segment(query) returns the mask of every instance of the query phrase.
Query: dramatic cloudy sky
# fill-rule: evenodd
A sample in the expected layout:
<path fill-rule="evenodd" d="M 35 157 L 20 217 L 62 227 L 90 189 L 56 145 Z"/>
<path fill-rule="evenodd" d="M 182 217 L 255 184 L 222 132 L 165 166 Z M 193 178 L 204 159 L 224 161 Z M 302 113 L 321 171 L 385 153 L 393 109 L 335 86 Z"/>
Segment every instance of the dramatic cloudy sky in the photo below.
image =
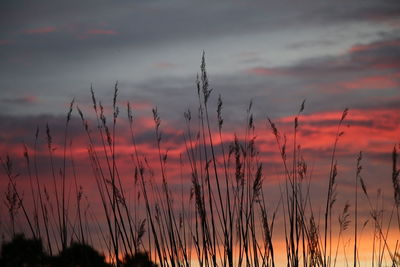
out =
<path fill-rule="evenodd" d="M 119 83 L 119 103 L 125 117 L 125 102 L 130 101 L 141 123 L 139 142 L 145 143 L 155 136 L 144 128 L 153 126 L 145 119 L 151 117 L 151 108 L 157 106 L 172 145 L 166 149 L 184 152 L 183 139 L 173 140 L 183 121 L 183 112 L 190 107 L 195 112 L 196 95 L 195 82 L 203 51 L 205 51 L 210 84 L 213 89 L 210 106 L 215 110 L 216 97 L 221 94 L 224 101 L 224 117 L 228 131 L 240 131 L 244 122 L 249 101 L 253 99 L 253 111 L 260 137 L 261 148 L 275 149 L 270 132 L 265 123 L 268 115 L 285 129 L 292 121 L 302 101 L 306 99 L 301 136 L 303 144 L 313 164 L 318 165 L 319 158 L 330 154 L 337 122 L 345 108 L 350 108 L 346 123 L 347 128 L 339 151 L 344 172 L 353 175 L 357 152 L 363 150 L 369 169 L 368 183 L 378 186 L 377 177 L 387 178 L 387 195 L 392 196 L 390 185 L 390 154 L 394 146 L 400 142 L 400 6 L 399 0 L 321 1 L 190 1 L 122 0 L 114 1 L 2 0 L 0 4 L 0 142 L 2 158 L 8 153 L 18 158 L 22 156 L 21 143 L 33 143 L 36 126 L 43 130 L 40 138 L 44 139 L 44 128 L 47 121 L 62 140 L 65 117 L 70 100 L 75 97 L 77 105 L 90 116 L 90 85 L 106 106 L 110 106 L 115 82 Z M 76 118 L 71 133 L 75 133 L 75 142 L 83 146 L 75 152 L 86 156 L 84 135 Z M 339 182 L 348 190 L 349 182 L 342 178 Z M 128 137 L 121 137 L 121 148 L 124 143 Z M 271 172 L 279 173 L 277 165 Z M 326 174 L 315 170 L 316 176 Z M 73 118 L 78 116 L 74 110 Z"/>
<path fill-rule="evenodd" d="M 100 98 L 110 96 L 114 82 L 119 81 L 122 95 L 127 99 L 168 108 L 175 107 L 179 113 L 193 97 L 194 83 L 202 51 L 206 51 L 207 62 L 211 85 L 234 106 L 244 104 L 253 98 L 257 105 L 264 108 L 263 112 L 282 114 L 293 112 L 293 106 L 306 97 L 309 101 L 308 110 L 327 110 L 381 105 L 386 107 L 398 103 L 398 98 L 399 20 L 400 5 L 395 1 L 354 1 L 344 4 L 333 1 L 307 1 L 300 5 L 295 5 L 289 1 L 216 1 L 94 1 L 2 1 L 0 12 L 0 62 L 1 114 L 13 115 L 64 113 L 63 106 L 73 97 L 85 102 L 91 83 Z"/>

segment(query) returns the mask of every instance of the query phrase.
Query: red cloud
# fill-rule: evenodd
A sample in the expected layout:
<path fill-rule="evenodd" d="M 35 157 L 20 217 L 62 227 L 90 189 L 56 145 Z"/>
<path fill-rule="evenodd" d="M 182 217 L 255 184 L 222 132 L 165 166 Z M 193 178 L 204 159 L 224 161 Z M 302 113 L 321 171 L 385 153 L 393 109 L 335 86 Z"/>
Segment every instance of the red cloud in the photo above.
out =
<path fill-rule="evenodd" d="M 350 110 L 342 129 L 345 133 L 339 144 L 340 147 L 346 148 L 346 153 L 357 153 L 360 149 L 369 153 L 384 153 L 390 151 L 395 143 L 400 141 L 399 137 L 400 129 L 400 109 L 366 109 L 364 110 Z M 328 150 L 332 147 L 339 120 L 341 116 L 341 112 L 326 112 L 307 115 L 302 115 L 299 119 L 299 142 L 302 143 L 302 147 L 313 151 L 320 150 Z M 289 132 L 288 141 L 292 139 L 290 126 L 293 124 L 294 116 L 281 118 L 278 123 L 283 123 L 285 129 Z M 307 140 L 313 140 L 309 143 Z"/>
<path fill-rule="evenodd" d="M 57 30 L 56 27 L 52 26 L 49 26 L 45 27 L 38 28 L 26 30 L 24 32 L 27 34 L 45 34 L 49 33 L 54 32 Z"/>

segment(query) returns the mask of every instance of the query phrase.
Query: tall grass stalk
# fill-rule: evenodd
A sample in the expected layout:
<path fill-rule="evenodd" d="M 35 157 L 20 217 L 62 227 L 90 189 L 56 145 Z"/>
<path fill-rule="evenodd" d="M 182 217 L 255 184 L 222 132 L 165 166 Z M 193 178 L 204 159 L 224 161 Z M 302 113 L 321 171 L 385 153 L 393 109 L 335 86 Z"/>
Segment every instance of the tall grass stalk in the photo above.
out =
<path fill-rule="evenodd" d="M 336 151 L 338 142 L 340 138 L 344 133 L 341 129 L 341 127 L 345 119 L 348 114 L 348 109 L 346 108 L 343 112 L 337 128 L 331 159 L 330 168 L 327 197 L 324 219 L 324 243 L 323 254 L 324 266 L 331 266 L 331 251 L 332 229 L 331 224 L 332 212 L 332 208 L 335 201 L 335 180 L 337 173 L 337 165 L 335 155 L 336 157 Z M 329 230 L 329 255 L 327 255 L 327 250 L 328 232 Z"/>
<path fill-rule="evenodd" d="M 48 249 L 50 256 L 51 256 L 53 252 L 50 238 L 48 218 L 45 204 L 43 200 L 43 191 L 40 185 L 39 178 L 37 159 L 37 153 L 38 149 L 37 146 L 39 134 L 39 127 L 37 127 L 36 130 L 35 134 L 34 149 L 34 155 L 33 160 L 34 170 L 38 196 L 39 196 L 39 202 L 43 221 L 43 225 L 45 230 Z"/>

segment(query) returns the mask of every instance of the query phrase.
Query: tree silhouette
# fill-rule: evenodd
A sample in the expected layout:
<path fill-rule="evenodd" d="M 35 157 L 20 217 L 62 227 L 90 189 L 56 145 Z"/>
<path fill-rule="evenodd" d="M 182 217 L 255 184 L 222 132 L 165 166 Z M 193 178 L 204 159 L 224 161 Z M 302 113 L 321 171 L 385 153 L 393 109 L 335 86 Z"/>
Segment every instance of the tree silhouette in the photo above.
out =
<path fill-rule="evenodd" d="M 122 266 L 125 267 L 157 267 L 157 265 L 151 261 L 148 254 L 143 252 L 139 252 L 133 255 L 126 255 Z"/>
<path fill-rule="evenodd" d="M 47 257 L 43 250 L 42 240 L 36 239 L 26 239 L 23 234 L 18 234 L 9 242 L 3 243 L 1 253 L 0 266 L 7 267 L 15 267 L 24 266 L 29 267 L 44 266 L 45 261 Z"/>
<path fill-rule="evenodd" d="M 77 243 L 73 242 L 70 246 L 62 251 L 58 256 L 53 259 L 53 265 L 59 267 L 77 267 L 75 266 L 84 267 L 110 267 L 110 265 L 105 262 L 105 257 L 97 252 L 94 248 L 86 244 Z"/>

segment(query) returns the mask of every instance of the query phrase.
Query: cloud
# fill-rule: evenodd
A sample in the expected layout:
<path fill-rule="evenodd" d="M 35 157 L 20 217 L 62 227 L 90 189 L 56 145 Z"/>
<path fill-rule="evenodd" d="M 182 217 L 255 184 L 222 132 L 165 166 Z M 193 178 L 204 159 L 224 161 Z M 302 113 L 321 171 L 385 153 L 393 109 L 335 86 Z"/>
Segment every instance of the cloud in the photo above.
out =
<path fill-rule="evenodd" d="M 400 44 L 400 39 L 396 38 L 395 39 L 381 40 L 366 44 L 359 44 L 351 47 L 346 54 L 335 56 L 316 57 L 303 60 L 292 65 L 272 68 L 260 66 L 249 70 L 248 71 L 255 74 L 264 75 L 269 75 L 272 73 L 284 73 L 293 75 L 314 76 L 319 76 L 325 74 L 333 74 L 337 75 L 341 74 L 345 74 L 349 72 L 354 72 L 367 71 L 373 68 L 379 69 L 385 66 L 388 68 L 395 69 L 399 67 L 400 63 L 400 46 L 396 44 Z"/>
<path fill-rule="evenodd" d="M 89 35 L 114 35 L 119 34 L 116 31 L 107 29 L 90 29 L 85 32 Z"/>
<path fill-rule="evenodd" d="M 21 105 L 32 104 L 36 104 L 40 101 L 39 100 L 37 96 L 28 95 L 28 96 L 15 97 L 11 98 L 1 98 L 0 101 L 5 104 L 16 104 Z"/>
<path fill-rule="evenodd" d="M 394 107 L 399 104 L 398 91 L 400 84 L 399 76 L 400 62 L 400 47 L 395 45 L 399 42 L 399 38 L 385 38 L 378 41 L 355 45 L 356 49 L 348 49 L 345 53 L 334 56 L 322 56 L 304 59 L 290 65 L 273 67 L 261 65 L 247 69 L 243 73 L 252 74 L 251 80 L 257 79 L 264 81 L 265 95 L 256 96 L 256 102 L 260 101 L 276 107 L 278 103 L 288 108 L 296 100 L 299 104 L 302 98 L 307 98 L 306 112 L 328 111 L 346 107 L 353 108 L 377 108 Z M 276 102 L 268 102 L 272 97 Z M 251 84 L 248 88 L 254 88 Z"/>
<path fill-rule="evenodd" d="M 57 28 L 53 26 L 47 26 L 45 27 L 37 28 L 25 30 L 24 33 L 31 35 L 40 34 L 46 34 L 54 32 L 58 29 Z"/>
<path fill-rule="evenodd" d="M 387 41 L 382 41 L 376 42 L 369 44 L 360 44 L 352 46 L 349 50 L 349 53 L 356 53 L 364 51 L 373 50 L 379 49 L 387 47 L 396 47 L 400 45 L 400 40 L 391 40 Z"/>
<path fill-rule="evenodd" d="M 398 105 L 395 109 L 383 108 L 350 109 L 347 116 L 343 122 L 340 131 L 344 133 L 340 138 L 337 152 L 340 158 L 350 159 L 356 155 L 360 150 L 369 155 L 386 153 L 390 153 L 393 145 L 400 142 L 400 138 L 398 134 L 400 131 L 400 109 Z M 317 154 L 321 159 L 330 157 L 335 139 L 338 129 L 339 122 L 342 115 L 341 111 L 329 112 L 315 112 L 298 116 L 298 128 L 297 139 L 298 143 L 306 153 L 307 157 L 315 157 Z M 293 128 L 295 116 L 289 116 L 276 119 L 275 123 L 282 136 L 285 135 L 289 145 L 293 140 Z M 289 154 L 291 150 L 290 144 L 287 149 Z"/>
<path fill-rule="evenodd" d="M 400 141 L 397 133 L 400 132 L 400 117 L 395 114 L 400 113 L 398 106 L 397 109 L 355 109 L 350 111 L 342 126 L 345 135 L 341 139 L 339 146 L 338 155 L 351 156 L 362 150 L 368 153 L 385 153 L 391 150 L 393 144 Z M 4 151 L 13 154 L 22 156 L 22 152 L 17 152 L 22 148 L 21 144 L 25 143 L 32 147 L 36 126 L 40 127 L 39 148 L 38 152 L 41 156 L 47 154 L 45 127 L 48 122 L 52 137 L 55 157 L 63 158 L 63 139 L 65 132 L 65 116 L 41 116 L 19 117 L 3 115 L 0 120 L 4 122 L 1 127 L 0 143 Z M 335 112 L 317 112 L 299 116 L 298 144 L 310 155 L 330 156 L 339 121 L 342 115 L 341 111 Z M 160 130 L 162 134 L 161 144 L 162 152 L 168 151 L 171 164 L 178 163 L 180 155 L 186 156 L 186 147 L 183 136 L 188 131 L 183 123 L 179 125 L 172 122 L 166 118 L 162 118 Z M 135 117 L 133 127 L 136 142 L 140 155 L 149 159 L 157 160 L 158 153 L 153 119 L 149 117 Z M 275 147 L 273 135 L 264 119 L 259 118 L 254 121 L 256 126 L 255 141 L 260 153 L 260 159 L 266 163 L 271 162 L 280 162 L 277 154 L 272 153 Z M 73 117 L 68 128 L 69 139 L 73 142 L 73 151 L 75 158 L 86 159 L 89 140 L 83 128 L 80 118 Z M 134 152 L 127 119 L 122 117 L 117 120 L 116 145 L 116 152 L 118 157 L 128 157 Z M 222 131 L 223 143 L 227 150 L 236 135 L 242 143 L 246 139 L 245 130 L 241 124 L 230 126 L 225 124 Z M 294 115 L 275 119 L 277 126 L 282 135 L 285 134 L 289 144 L 293 139 L 293 129 Z M 98 133 L 96 120 L 88 119 L 89 130 L 92 136 L 93 148 L 103 154 L 102 142 Z M 221 157 L 220 145 L 221 140 L 216 125 L 211 124 L 211 129 L 217 158 Z M 191 127 L 194 149 L 203 149 L 197 142 L 195 137 L 198 130 L 196 121 L 193 121 Z M 291 146 L 286 149 L 290 154 Z M 197 120 L 195 115 L 192 120 Z"/>
<path fill-rule="evenodd" d="M 352 90 L 364 90 L 379 89 L 398 88 L 400 85 L 400 80 L 394 75 L 384 75 L 382 76 L 376 76 L 364 77 L 351 81 L 340 83 L 338 84 L 341 86 L 347 89 Z"/>
<path fill-rule="evenodd" d="M 176 65 L 172 63 L 168 62 L 158 62 L 154 64 L 155 67 L 161 69 L 167 69 L 175 67 Z"/>
<path fill-rule="evenodd" d="M 118 80 L 130 85 L 125 89 L 133 95 L 147 96 L 146 101 L 161 106 L 165 97 L 168 101 L 162 111 L 181 113 L 190 96 L 184 92 L 193 88 L 201 52 L 204 48 L 209 56 L 210 75 L 213 86 L 229 103 L 241 105 L 229 110 L 236 114 L 252 97 L 265 104 L 263 112 L 273 110 L 268 106 L 284 99 L 279 109 L 284 110 L 316 91 L 309 88 L 320 83 L 333 83 L 335 79 L 352 75 L 353 71 L 367 71 L 361 67 L 367 60 L 360 57 L 353 60 L 343 57 L 337 57 L 337 51 L 329 56 L 310 59 L 302 49 L 311 46 L 313 51 L 324 51 L 340 45 L 348 49 L 344 44 L 376 39 L 379 29 L 387 34 L 391 29 L 372 28 L 370 33 L 364 26 L 360 35 L 368 33 L 367 37 L 351 36 L 347 39 L 335 31 L 344 25 L 349 26 L 357 21 L 355 14 L 375 12 L 385 14 L 398 9 L 392 2 L 383 4 L 372 1 L 364 1 L 345 7 L 336 3 L 318 3 L 306 2 L 301 8 L 295 8 L 287 2 L 277 3 L 257 0 L 249 6 L 239 2 L 232 4 L 224 1 L 211 5 L 173 1 L 167 4 L 161 1 L 151 2 L 142 1 L 115 5 L 105 1 L 80 3 L 74 0 L 69 4 L 56 4 L 50 1 L 43 1 L 47 4 L 40 8 L 28 2 L 23 7 L 16 4 L 3 4 L 2 19 L 8 21 L 9 27 L 0 27 L 1 36 L 6 40 L 15 40 L 15 45 L 2 47 L 0 58 L 4 59 L 0 63 L 2 87 L 30 91 L 37 95 L 56 96 L 60 99 L 83 95 L 84 90 L 93 82 L 99 87 L 101 96 L 105 96 L 110 82 Z M 28 25 L 53 25 L 58 33 L 42 35 L 39 39 L 19 34 L 25 32 Z M 379 62 L 372 62 L 376 67 L 400 65 L 392 58 L 387 57 Z M 289 58 L 294 53 L 303 61 L 285 61 L 287 65 L 274 65 L 276 58 Z M 326 24 L 336 26 L 328 39 L 318 40 Z M 27 59 L 30 65 L 11 60 L 17 56 Z M 349 82 L 362 77 L 344 77 L 340 82 Z M 183 99 L 179 103 L 171 97 L 182 94 Z M 363 55 L 376 58 L 381 55 Z M 32 26 L 31 32 L 39 29 Z M 285 51 L 276 52 L 277 47 Z M 245 40 L 246 45 L 238 45 Z M 326 19 L 325 25 L 319 22 Z M 97 43 L 101 37 L 101 46 Z M 361 21 L 367 16 L 360 16 Z M 389 37 L 382 34 L 382 39 Z"/>
<path fill-rule="evenodd" d="M 0 46 L 4 46 L 13 44 L 14 43 L 10 40 L 2 39 L 4 40 L 0 40 Z"/>
<path fill-rule="evenodd" d="M 267 76 L 274 75 L 282 75 L 286 73 L 284 71 L 279 69 L 279 68 L 258 67 L 256 67 L 254 68 L 252 68 L 246 71 L 247 73 L 257 75 L 263 75 Z"/>

